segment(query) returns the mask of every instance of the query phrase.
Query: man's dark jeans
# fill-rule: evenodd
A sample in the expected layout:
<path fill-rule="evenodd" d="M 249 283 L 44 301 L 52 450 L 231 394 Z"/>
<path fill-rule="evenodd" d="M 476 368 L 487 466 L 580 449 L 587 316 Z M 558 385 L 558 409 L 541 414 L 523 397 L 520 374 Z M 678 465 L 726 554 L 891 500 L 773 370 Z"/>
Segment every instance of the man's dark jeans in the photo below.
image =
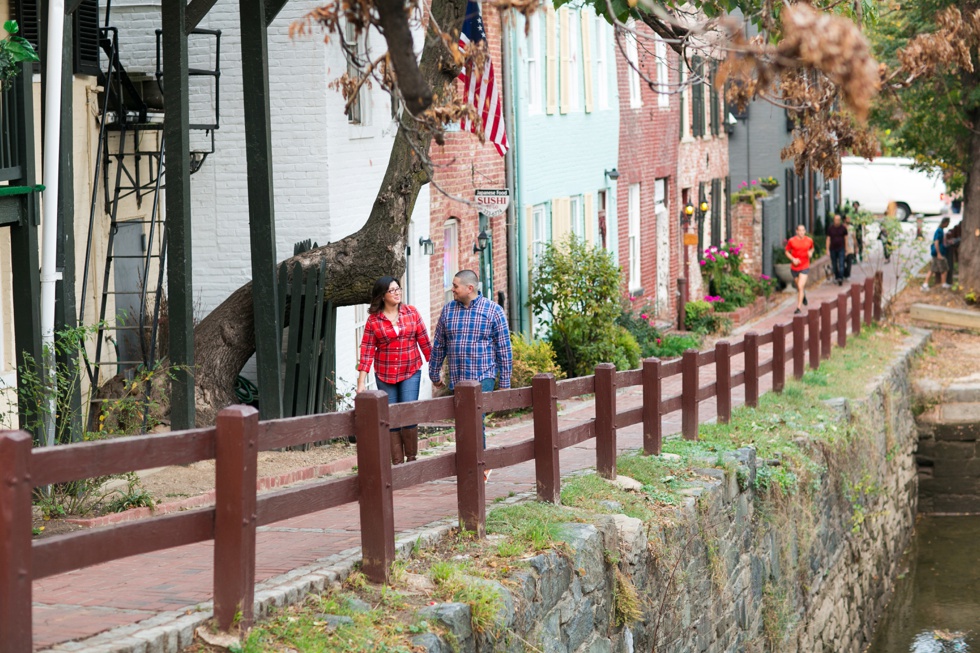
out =
<path fill-rule="evenodd" d="M 845 277 L 845 264 L 846 250 L 842 248 L 843 249 L 832 249 L 829 251 L 835 280 L 840 281 Z"/>

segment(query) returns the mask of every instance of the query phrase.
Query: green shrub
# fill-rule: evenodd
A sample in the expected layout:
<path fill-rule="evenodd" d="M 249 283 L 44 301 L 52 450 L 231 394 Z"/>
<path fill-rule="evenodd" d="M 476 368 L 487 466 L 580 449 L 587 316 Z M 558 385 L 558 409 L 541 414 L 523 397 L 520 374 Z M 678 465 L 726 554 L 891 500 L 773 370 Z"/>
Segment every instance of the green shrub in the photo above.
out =
<path fill-rule="evenodd" d="M 716 282 L 717 286 L 714 291 L 716 295 L 721 296 L 724 300 L 724 309 L 730 310 L 749 305 L 755 301 L 757 295 L 756 290 L 756 285 L 748 275 L 740 272 L 721 276 Z"/>
<path fill-rule="evenodd" d="M 639 315 L 630 308 L 624 307 L 621 315 L 617 320 L 617 324 L 625 328 L 636 340 L 640 348 L 641 360 L 652 357 L 663 358 L 671 358 L 679 356 L 688 348 L 699 348 L 700 342 L 695 336 L 663 333 L 654 326 L 649 316 L 653 309 L 647 306 L 640 309 Z"/>
<path fill-rule="evenodd" d="M 565 378 L 564 372 L 557 364 L 554 350 L 548 342 L 543 340 L 532 340 L 520 334 L 512 333 L 511 338 L 513 357 L 513 368 L 511 381 L 512 387 L 523 387 L 530 386 L 532 378 L 537 374 L 552 373 L 557 379 Z"/>
<path fill-rule="evenodd" d="M 547 339 L 554 349 L 558 363 L 568 376 L 590 375 L 598 363 L 611 362 L 624 369 L 638 365 L 640 347 L 627 331 L 616 325 L 616 318 L 620 315 L 619 296 L 620 272 L 609 252 L 589 246 L 582 240 L 572 236 L 566 241 L 548 244 L 533 271 L 530 305 L 535 314 L 542 318 L 548 330 Z"/>
<path fill-rule="evenodd" d="M 700 301 L 688 302 L 685 306 L 685 327 L 690 331 L 702 334 L 714 333 L 721 330 L 725 325 L 724 320 L 714 313 L 714 308 L 710 302 Z"/>
<path fill-rule="evenodd" d="M 781 245 L 777 244 L 773 246 L 773 264 L 792 264 L 786 252 L 786 240 Z"/>

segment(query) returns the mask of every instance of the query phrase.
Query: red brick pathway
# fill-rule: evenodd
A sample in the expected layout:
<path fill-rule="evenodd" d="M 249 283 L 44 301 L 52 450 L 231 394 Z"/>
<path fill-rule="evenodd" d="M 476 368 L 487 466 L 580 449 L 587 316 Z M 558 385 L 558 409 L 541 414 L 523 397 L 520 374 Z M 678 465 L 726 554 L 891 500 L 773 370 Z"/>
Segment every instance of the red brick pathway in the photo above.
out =
<path fill-rule="evenodd" d="M 135 623 L 164 612 L 183 609 L 190 610 L 212 598 L 212 543 L 202 543 L 120 560 L 37 581 L 33 585 L 35 651 L 69 640 L 80 640 L 122 625 Z M 356 503 L 259 528 L 257 550 L 256 582 L 267 580 L 326 557 L 359 546 L 359 517 Z M 456 515 L 456 492 L 453 478 L 398 491 L 395 496 L 395 525 L 398 532 L 419 528 L 442 518 Z M 533 461 L 494 472 L 486 491 L 488 504 L 499 497 L 535 490 Z M 792 318 L 794 303 L 789 294 L 776 297 L 779 305 L 767 315 L 740 329 L 733 340 L 748 330 L 765 331 Z M 595 466 L 594 444 L 589 441 L 562 451 L 560 460 L 563 473 Z M 532 423 L 528 421 L 488 433 L 490 447 L 532 438 Z M 595 416 L 590 401 L 567 402 L 561 418 L 563 425 Z M 812 310 L 846 290 L 826 282 L 807 293 Z M 641 425 L 618 431 L 619 450 L 634 450 L 642 447 Z M 638 406 L 642 399 L 640 386 L 621 391 L 618 401 L 620 411 Z M 680 411 L 664 417 L 664 434 L 674 434 L 680 431 Z M 891 265 L 885 267 L 885 297 L 890 296 L 896 286 L 896 276 Z M 703 422 L 715 417 L 714 399 L 701 403 L 700 416 Z M 666 397 L 680 392 L 679 375 L 663 383 Z M 707 366 L 701 370 L 701 386 L 714 382 L 714 366 Z M 733 405 L 743 404 L 743 386 L 734 391 Z M 760 380 L 760 393 L 771 388 L 771 374 Z M 853 282 L 862 282 L 866 271 L 855 266 Z M 733 360 L 732 373 L 743 370 L 741 356 Z M 759 359 L 769 359 L 770 347 L 764 347 Z"/>

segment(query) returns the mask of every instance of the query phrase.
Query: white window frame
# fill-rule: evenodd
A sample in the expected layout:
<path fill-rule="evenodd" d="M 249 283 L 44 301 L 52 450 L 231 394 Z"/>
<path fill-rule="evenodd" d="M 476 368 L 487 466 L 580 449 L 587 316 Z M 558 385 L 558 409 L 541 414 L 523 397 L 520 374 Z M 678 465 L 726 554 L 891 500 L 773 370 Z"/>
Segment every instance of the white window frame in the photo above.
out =
<path fill-rule="evenodd" d="M 571 231 L 578 239 L 584 242 L 586 237 L 586 231 L 584 209 L 584 200 L 582 195 L 577 195 L 569 197 Z"/>
<path fill-rule="evenodd" d="M 569 11 L 569 26 L 568 43 L 570 52 L 569 57 L 570 68 L 568 81 L 569 85 L 569 106 L 570 112 L 577 112 L 582 110 L 582 88 L 583 82 L 582 77 L 582 59 L 581 18 L 578 11 Z"/>
<path fill-rule="evenodd" d="M 544 27 L 540 24 L 543 19 L 541 12 L 537 12 L 528 17 L 527 52 L 527 71 L 528 113 L 533 114 L 543 113 L 543 91 L 541 61 L 541 38 L 544 32 Z"/>
<path fill-rule="evenodd" d="M 669 73 L 667 44 L 658 34 L 655 38 L 655 51 L 657 78 L 656 88 L 658 95 L 658 107 L 663 108 L 668 108 L 670 103 L 669 88 Z"/>
<path fill-rule="evenodd" d="M 533 262 L 535 266 L 539 263 L 549 241 L 549 233 L 550 219 L 549 219 L 546 204 L 537 205 L 532 208 L 532 240 L 531 247 Z"/>
<path fill-rule="evenodd" d="M 445 303 L 452 301 L 452 282 L 455 275 L 459 270 L 459 239 L 460 221 L 455 218 L 451 218 L 443 224 L 443 277 L 444 299 Z"/>
<path fill-rule="evenodd" d="M 608 36 L 609 24 L 600 16 L 595 17 L 595 41 L 596 55 L 594 59 L 596 68 L 597 78 L 596 92 L 598 100 L 598 109 L 603 110 L 609 109 L 609 82 L 607 58 L 608 50 Z"/>
<path fill-rule="evenodd" d="M 370 126 L 370 98 L 368 94 L 368 85 L 364 83 L 358 91 L 357 101 L 351 106 L 348 116 L 348 123 L 353 126 Z M 367 59 L 366 35 L 362 34 L 358 39 L 356 35 L 356 28 L 351 22 L 345 22 L 343 32 L 344 42 L 348 47 L 352 47 L 358 59 Z M 345 50 L 344 55 L 347 65 L 347 72 L 351 77 L 362 74 L 361 68 Z"/>
<path fill-rule="evenodd" d="M 629 185 L 628 194 L 628 245 L 629 267 L 629 288 L 631 292 L 642 288 L 641 281 L 640 230 L 640 183 Z"/>
<path fill-rule="evenodd" d="M 639 108 L 643 106 L 640 78 L 638 70 L 639 65 L 638 54 L 638 46 L 635 33 L 636 26 L 634 20 L 630 19 L 627 23 L 627 29 L 624 33 L 625 47 L 628 69 L 628 82 L 630 105 L 631 108 Z"/>

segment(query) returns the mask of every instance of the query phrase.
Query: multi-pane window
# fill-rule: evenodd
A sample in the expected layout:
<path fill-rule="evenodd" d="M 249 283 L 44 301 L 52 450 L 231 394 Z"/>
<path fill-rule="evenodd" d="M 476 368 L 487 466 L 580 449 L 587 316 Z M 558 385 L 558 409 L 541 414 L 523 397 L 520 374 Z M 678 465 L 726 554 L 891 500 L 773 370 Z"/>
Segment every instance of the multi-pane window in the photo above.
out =
<path fill-rule="evenodd" d="M 541 41 L 542 29 L 541 25 L 542 17 L 540 13 L 535 13 L 528 18 L 527 51 L 526 55 L 528 82 L 528 109 L 530 113 L 540 113 L 542 109 L 542 84 L 541 61 Z"/>
<path fill-rule="evenodd" d="M 572 232 L 578 239 L 585 240 L 586 236 L 585 217 L 584 212 L 583 197 L 580 195 L 570 197 L 570 219 Z"/>
<path fill-rule="evenodd" d="M 543 204 L 532 208 L 532 254 L 534 262 L 537 263 L 544 252 L 548 242 L 548 222 L 546 208 Z"/>
<path fill-rule="evenodd" d="M 363 64 L 364 52 L 361 41 L 356 32 L 356 27 L 348 21 L 344 26 L 344 48 L 347 61 L 347 74 L 352 80 L 357 79 L 362 75 L 361 68 Z M 357 96 L 348 102 L 347 113 L 349 124 L 367 124 L 364 106 L 364 94 L 365 88 L 363 85 L 358 91 Z"/>
<path fill-rule="evenodd" d="M 663 39 L 658 35 L 655 40 L 655 51 L 657 82 L 656 87 L 658 95 L 658 106 L 664 108 L 669 107 L 669 75 L 667 45 Z"/>
<path fill-rule="evenodd" d="M 628 243 L 629 265 L 629 289 L 633 291 L 641 288 L 640 236 L 640 184 L 631 184 L 628 193 Z"/>
<path fill-rule="evenodd" d="M 637 108 L 642 106 L 641 88 L 639 71 L 638 46 L 636 39 L 635 31 L 636 27 L 635 22 L 631 19 L 627 24 L 627 29 L 624 33 L 626 56 L 628 67 L 628 81 L 630 104 L 631 108 Z"/>
<path fill-rule="evenodd" d="M 582 56 L 580 20 L 578 12 L 571 14 L 567 24 L 569 28 L 567 38 L 569 49 L 569 66 L 568 75 L 570 111 L 578 111 L 582 107 L 580 98 L 581 92 Z"/>
<path fill-rule="evenodd" d="M 444 224 L 443 231 L 443 259 L 444 297 L 446 302 L 452 301 L 452 282 L 455 275 L 459 270 L 459 221 L 454 218 L 449 220 Z"/>
<path fill-rule="evenodd" d="M 609 108 L 609 88 L 607 64 L 608 34 L 609 26 L 604 18 L 597 16 L 595 19 L 595 25 L 596 57 L 595 56 L 597 79 L 596 92 L 598 96 L 598 108 L 601 110 Z"/>

